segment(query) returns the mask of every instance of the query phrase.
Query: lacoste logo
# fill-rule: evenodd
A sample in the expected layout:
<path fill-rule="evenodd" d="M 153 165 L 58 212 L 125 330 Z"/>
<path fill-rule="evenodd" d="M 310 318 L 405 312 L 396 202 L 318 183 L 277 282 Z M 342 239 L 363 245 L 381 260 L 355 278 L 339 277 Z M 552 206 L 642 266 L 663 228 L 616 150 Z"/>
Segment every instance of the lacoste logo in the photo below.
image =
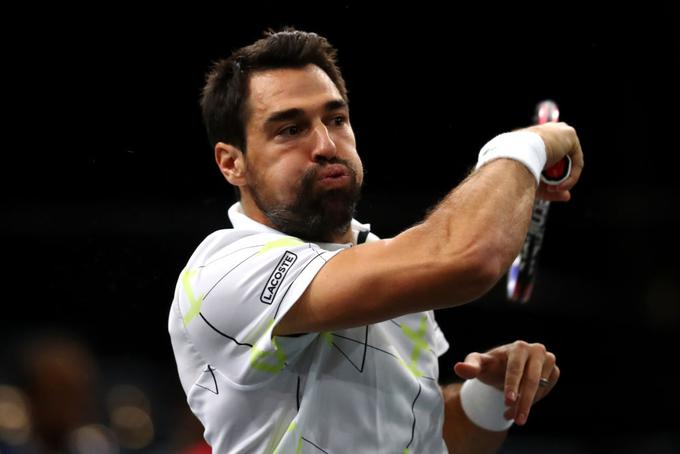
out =
<path fill-rule="evenodd" d="M 261 302 L 268 304 L 272 304 L 280 286 L 284 279 L 288 271 L 297 259 L 297 255 L 289 251 L 286 251 L 272 272 L 265 285 L 260 298 Z"/>

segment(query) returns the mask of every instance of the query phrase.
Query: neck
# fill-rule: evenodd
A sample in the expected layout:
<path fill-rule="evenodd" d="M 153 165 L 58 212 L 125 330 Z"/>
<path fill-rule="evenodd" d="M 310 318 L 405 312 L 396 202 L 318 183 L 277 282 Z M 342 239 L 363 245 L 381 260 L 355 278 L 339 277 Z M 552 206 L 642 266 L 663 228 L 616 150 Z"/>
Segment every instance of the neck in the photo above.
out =
<path fill-rule="evenodd" d="M 259 223 L 267 226 L 273 229 L 278 230 L 277 226 L 273 225 L 269 219 L 259 208 L 250 197 L 243 197 L 242 195 L 240 202 L 245 215 Z M 332 234 L 327 238 L 301 238 L 310 241 L 316 241 L 328 243 L 354 243 L 353 233 L 350 224 L 344 232 L 340 233 Z"/>
<path fill-rule="evenodd" d="M 353 233 L 350 225 L 345 232 L 339 235 L 335 235 L 331 242 L 332 243 L 354 243 Z"/>

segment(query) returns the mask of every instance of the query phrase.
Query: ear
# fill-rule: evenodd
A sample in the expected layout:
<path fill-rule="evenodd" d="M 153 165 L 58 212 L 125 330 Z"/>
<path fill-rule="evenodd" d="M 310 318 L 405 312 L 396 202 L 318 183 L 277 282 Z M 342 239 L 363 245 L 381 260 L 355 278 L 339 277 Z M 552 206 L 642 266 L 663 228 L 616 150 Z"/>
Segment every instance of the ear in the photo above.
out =
<path fill-rule="evenodd" d="M 235 186 L 242 186 L 246 183 L 245 174 L 245 157 L 241 150 L 232 145 L 219 142 L 215 146 L 215 160 L 222 174 L 229 183 Z"/>

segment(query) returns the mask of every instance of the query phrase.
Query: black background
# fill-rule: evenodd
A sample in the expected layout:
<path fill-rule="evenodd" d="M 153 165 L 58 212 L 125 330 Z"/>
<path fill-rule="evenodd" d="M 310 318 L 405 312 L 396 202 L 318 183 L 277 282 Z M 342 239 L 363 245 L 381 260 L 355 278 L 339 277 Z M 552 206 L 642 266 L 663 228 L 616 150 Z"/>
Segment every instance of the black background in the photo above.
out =
<path fill-rule="evenodd" d="M 322 7 L 317 4 L 182 9 L 158 8 L 151 12 L 127 8 L 26 11 L 7 16 L 6 47 L 4 96 L 7 110 L 2 172 L 4 293 L 0 339 L 10 350 L 21 336 L 55 326 L 79 335 L 96 355 L 107 382 L 135 381 L 149 393 L 159 414 L 182 399 L 165 323 L 176 279 L 194 247 L 211 231 L 229 226 L 226 211 L 233 193 L 216 168 L 200 119 L 197 97 L 210 62 L 258 38 L 265 28 L 289 25 L 324 35 L 339 49 L 339 61 L 350 91 L 352 122 L 368 177 L 357 217 L 384 238 L 394 235 L 416 222 L 470 171 L 480 147 L 495 134 L 529 124 L 536 102 L 550 97 L 560 105 L 562 119 L 577 128 L 586 157 L 586 169 L 570 203 L 552 205 L 537 285 L 530 305 L 515 305 L 504 301 L 503 281 L 479 302 L 439 312 L 438 318 L 453 347 L 442 360 L 442 379 L 452 379 L 451 366 L 467 354 L 517 339 L 542 342 L 557 355 L 563 375 L 552 395 L 534 408 L 526 427 L 515 427 L 505 451 L 534 452 L 670 452 L 678 447 L 677 333 L 680 322 L 680 268 L 677 264 L 680 186 L 676 169 L 680 68 L 680 23 L 667 6 L 593 8 L 573 5 L 461 9 L 420 3 L 400 7 L 346 2 Z"/>

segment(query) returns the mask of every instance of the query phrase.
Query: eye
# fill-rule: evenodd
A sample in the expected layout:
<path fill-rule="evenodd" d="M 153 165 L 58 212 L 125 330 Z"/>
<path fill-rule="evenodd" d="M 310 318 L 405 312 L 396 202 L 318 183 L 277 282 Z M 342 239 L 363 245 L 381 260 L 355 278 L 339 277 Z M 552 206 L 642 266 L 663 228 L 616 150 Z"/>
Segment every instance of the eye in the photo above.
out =
<path fill-rule="evenodd" d="M 285 128 L 280 131 L 279 131 L 278 135 L 285 136 L 295 136 L 299 134 L 301 130 L 297 125 L 293 125 Z"/>
<path fill-rule="evenodd" d="M 340 126 L 344 125 L 347 121 L 347 119 L 345 115 L 339 115 L 334 117 L 333 116 L 332 123 L 336 126 Z"/>

